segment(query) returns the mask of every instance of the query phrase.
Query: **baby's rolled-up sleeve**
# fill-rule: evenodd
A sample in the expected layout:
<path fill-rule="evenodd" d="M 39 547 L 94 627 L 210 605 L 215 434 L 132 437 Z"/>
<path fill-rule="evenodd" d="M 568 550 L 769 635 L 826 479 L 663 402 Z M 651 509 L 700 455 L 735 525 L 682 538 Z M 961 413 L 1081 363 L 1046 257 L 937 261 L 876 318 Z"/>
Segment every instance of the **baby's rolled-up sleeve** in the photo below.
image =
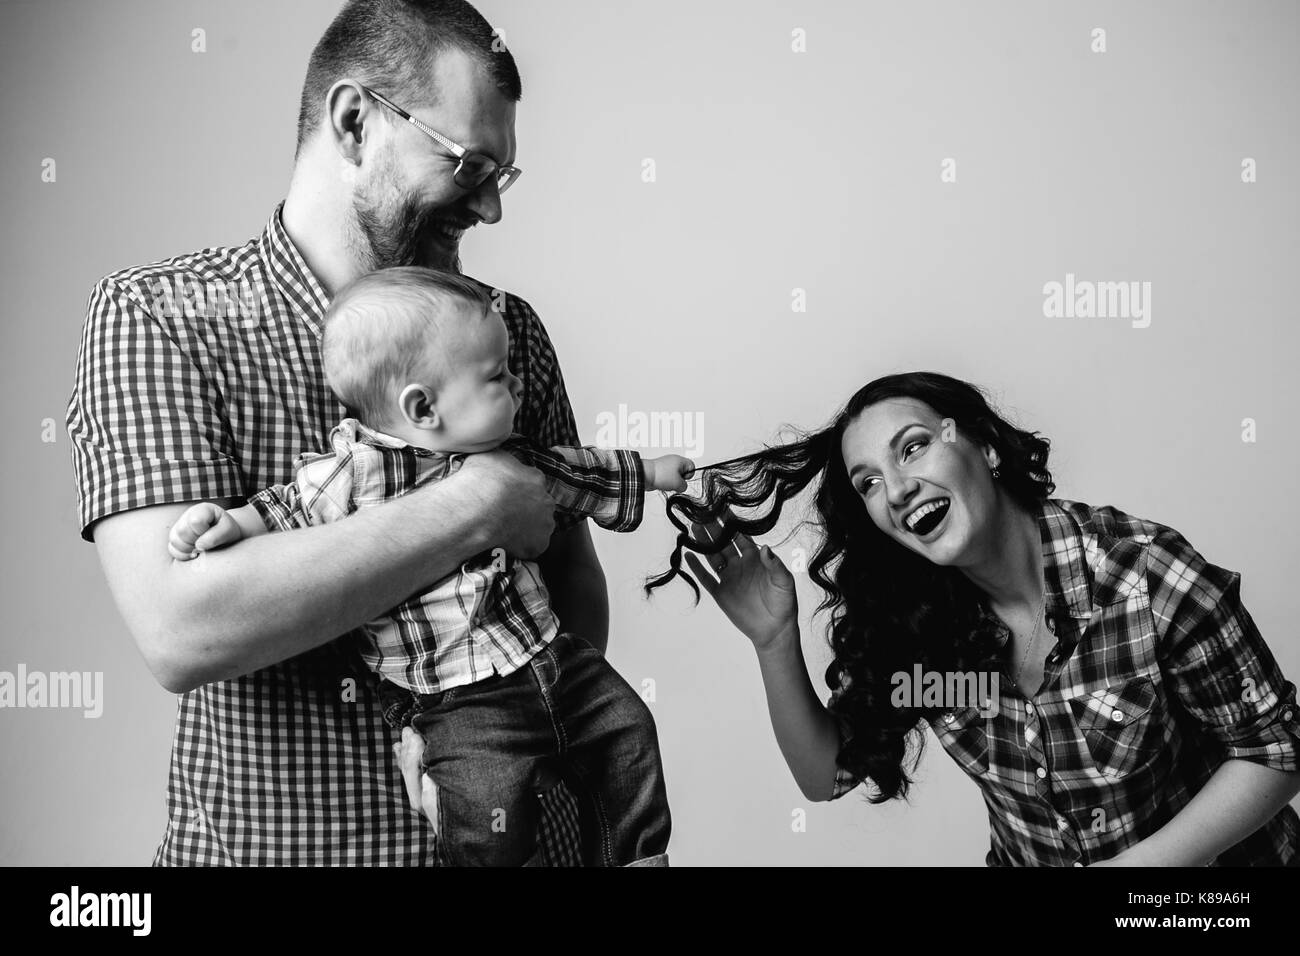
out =
<path fill-rule="evenodd" d="M 269 531 L 285 531 L 341 520 L 356 509 L 353 499 L 355 458 L 350 451 L 345 455 L 330 453 L 301 455 L 295 463 L 295 478 L 293 482 L 269 487 L 250 497 L 247 502 L 256 509 Z"/>
<path fill-rule="evenodd" d="M 288 483 L 269 487 L 249 497 L 248 504 L 257 511 L 268 531 L 286 531 L 309 526 L 311 521 L 302 504 L 302 497 L 296 483 Z"/>
<path fill-rule="evenodd" d="M 1221 746 L 1223 759 L 1243 759 L 1290 773 L 1300 768 L 1300 713 L 1296 705 L 1296 686 L 1285 678 L 1240 597 L 1240 575 L 1209 563 L 1178 533 L 1168 529 L 1154 538 L 1147 551 L 1147 581 L 1156 630 L 1161 671 L 1183 709 L 1197 722 L 1203 734 Z"/>

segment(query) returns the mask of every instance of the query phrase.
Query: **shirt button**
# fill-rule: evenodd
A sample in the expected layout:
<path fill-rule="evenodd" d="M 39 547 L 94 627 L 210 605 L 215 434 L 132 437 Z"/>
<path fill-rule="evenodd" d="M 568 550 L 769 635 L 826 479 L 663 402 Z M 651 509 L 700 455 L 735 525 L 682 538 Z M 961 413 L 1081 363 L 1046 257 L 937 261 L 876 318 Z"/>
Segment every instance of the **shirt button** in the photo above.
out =
<path fill-rule="evenodd" d="M 1081 862 L 1077 861 L 1073 863 L 1074 868 L 1075 867 L 1082 867 L 1085 865 Z"/>
<path fill-rule="evenodd" d="M 1032 703 L 1026 703 L 1026 712 L 1028 716 L 1033 716 L 1034 712 L 1034 707 Z"/>
<path fill-rule="evenodd" d="M 1036 776 L 1040 779 L 1044 779 L 1047 775 L 1046 769 L 1040 766 L 1036 770 Z"/>
<path fill-rule="evenodd" d="M 1069 829 L 1069 824 L 1067 820 L 1063 817 L 1057 817 L 1057 823 L 1058 829 L 1063 831 Z"/>
<path fill-rule="evenodd" d="M 1124 715 L 1122 711 L 1116 708 L 1111 715 L 1111 719 L 1115 722 L 1122 722 L 1124 718 Z"/>
<path fill-rule="evenodd" d="M 1291 709 L 1288 709 L 1283 712 L 1282 716 L 1283 720 L 1290 720 L 1292 716 L 1293 712 Z"/>
<path fill-rule="evenodd" d="M 955 715 L 951 713 L 944 715 L 944 721 L 950 724 L 953 723 L 956 719 Z"/>

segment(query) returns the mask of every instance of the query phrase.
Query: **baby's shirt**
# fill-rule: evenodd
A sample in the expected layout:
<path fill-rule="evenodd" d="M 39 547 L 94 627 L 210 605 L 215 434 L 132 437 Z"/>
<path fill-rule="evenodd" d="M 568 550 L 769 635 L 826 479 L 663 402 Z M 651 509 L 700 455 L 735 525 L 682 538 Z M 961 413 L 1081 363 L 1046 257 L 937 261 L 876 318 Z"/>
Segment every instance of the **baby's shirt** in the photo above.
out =
<path fill-rule="evenodd" d="M 459 569 L 364 627 L 363 659 L 374 672 L 399 685 L 421 693 L 434 693 L 519 669 L 558 634 L 558 625 L 538 565 L 496 548 L 466 561 Z M 249 500 L 272 532 L 334 521 L 454 474 L 467 455 L 429 451 L 373 430 L 354 419 L 346 419 L 330 432 L 331 454 L 302 454 L 295 463 L 295 481 L 256 493 Z M 540 448 L 517 435 L 500 447 L 543 473 L 547 489 L 557 504 L 557 529 L 565 529 L 590 516 L 601 527 L 622 532 L 634 530 L 642 519 L 645 489 L 641 457 L 636 451 L 573 447 Z"/>

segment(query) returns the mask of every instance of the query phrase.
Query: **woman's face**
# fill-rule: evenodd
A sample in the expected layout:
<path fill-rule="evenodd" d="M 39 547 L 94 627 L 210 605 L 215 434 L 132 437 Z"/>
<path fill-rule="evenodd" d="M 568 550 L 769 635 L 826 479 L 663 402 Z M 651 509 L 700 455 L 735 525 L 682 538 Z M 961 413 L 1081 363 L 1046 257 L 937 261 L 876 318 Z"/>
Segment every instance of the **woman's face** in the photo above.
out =
<path fill-rule="evenodd" d="M 845 428 L 840 447 L 852 487 L 864 503 L 872 521 L 881 531 L 937 565 L 958 566 L 973 564 L 992 538 L 991 528 L 999 511 L 998 490 L 991 475 L 990 452 L 960 434 L 951 419 L 942 419 L 929 405 L 916 399 L 896 398 L 870 405 Z"/>

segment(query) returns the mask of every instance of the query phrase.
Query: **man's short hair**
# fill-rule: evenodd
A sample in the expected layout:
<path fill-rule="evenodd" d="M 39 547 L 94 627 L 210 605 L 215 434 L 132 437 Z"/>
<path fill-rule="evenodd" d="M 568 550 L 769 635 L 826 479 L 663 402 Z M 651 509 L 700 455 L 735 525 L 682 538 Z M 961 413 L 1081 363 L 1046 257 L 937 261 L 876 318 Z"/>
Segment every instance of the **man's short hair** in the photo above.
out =
<path fill-rule="evenodd" d="M 337 80 L 350 76 L 376 89 L 407 109 L 437 101 L 438 91 L 432 88 L 433 62 L 446 49 L 457 49 L 477 61 L 498 89 L 511 103 L 521 99 L 521 82 L 513 56 L 480 13 L 466 0 L 349 0 L 319 39 L 310 58 L 301 98 L 295 159 L 321 123 L 326 93 Z"/>
<path fill-rule="evenodd" d="M 434 374 L 439 351 L 466 311 L 478 317 L 485 317 L 492 305 L 487 291 L 477 283 L 460 275 L 418 266 L 402 266 L 378 270 L 359 277 L 339 291 L 325 312 L 322 345 L 323 365 L 327 382 L 352 416 L 377 429 L 397 416 L 395 402 L 400 388 Z"/>

